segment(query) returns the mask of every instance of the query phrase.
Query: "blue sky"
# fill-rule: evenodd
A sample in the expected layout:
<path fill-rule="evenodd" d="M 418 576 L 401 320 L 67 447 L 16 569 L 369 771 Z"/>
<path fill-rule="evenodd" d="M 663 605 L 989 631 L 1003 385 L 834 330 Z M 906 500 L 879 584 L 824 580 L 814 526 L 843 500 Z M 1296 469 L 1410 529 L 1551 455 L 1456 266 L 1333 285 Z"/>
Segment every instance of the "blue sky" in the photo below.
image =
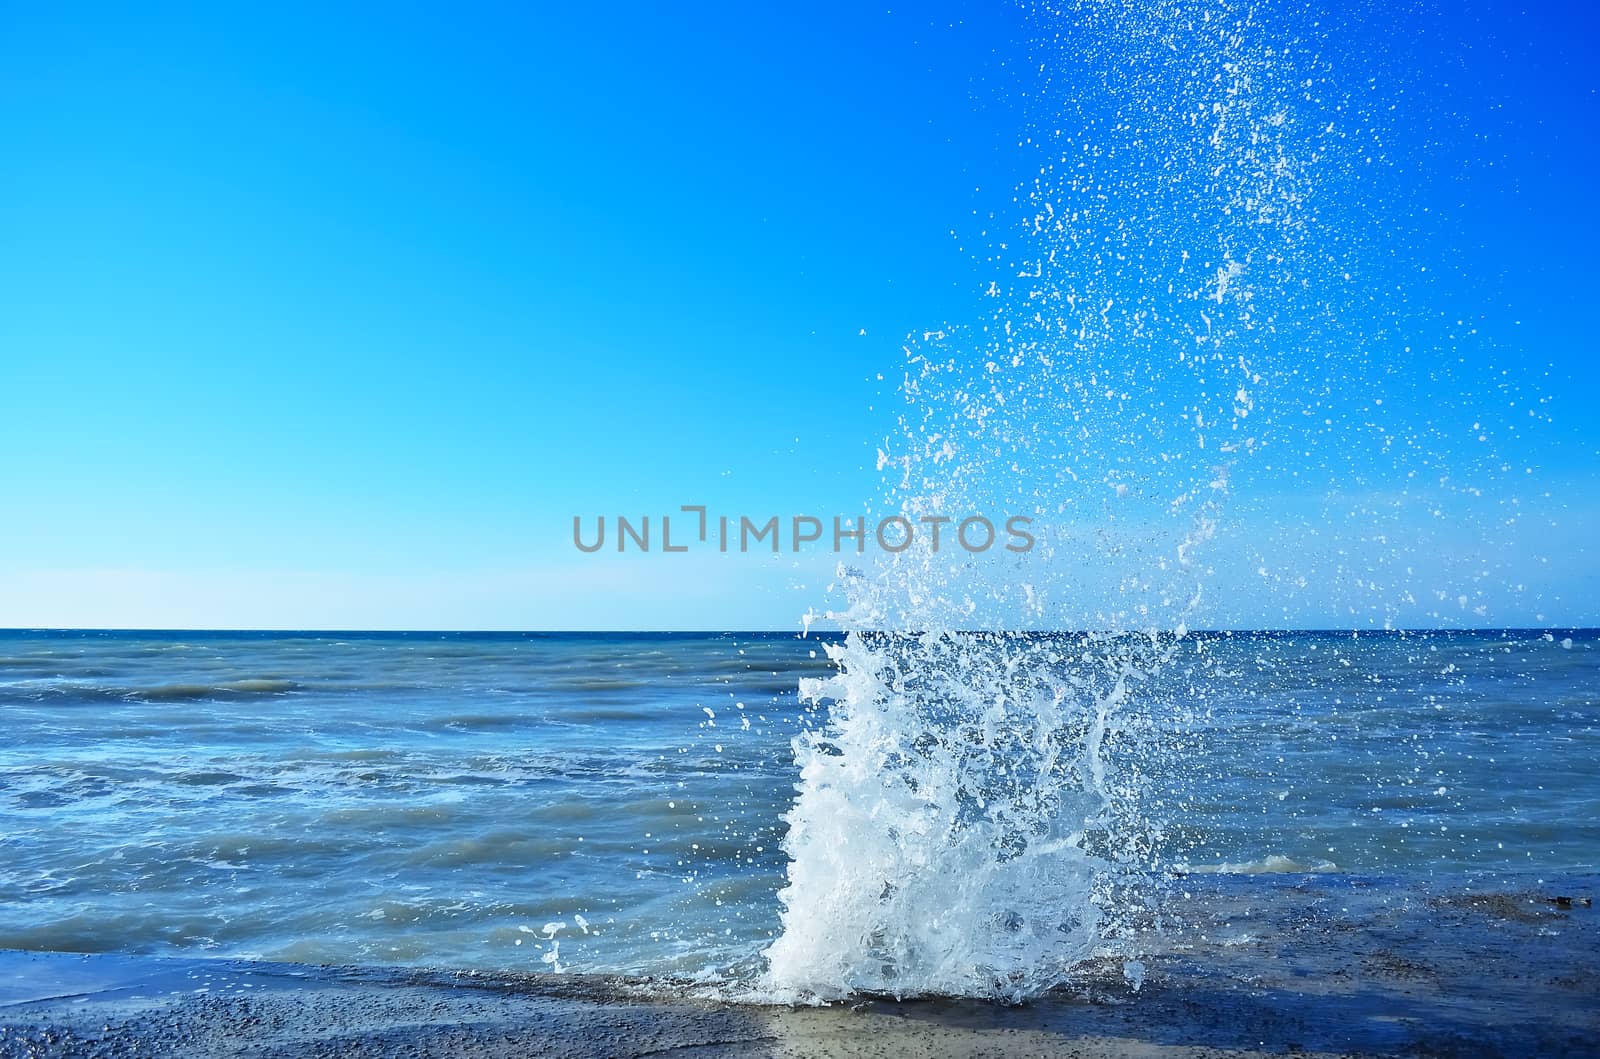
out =
<path fill-rule="evenodd" d="M 1005 4 L 821 5 L 781 13 L 725 4 L 678 12 L 629 3 L 585 11 L 286 4 L 251 12 L 206 6 L 0 4 L 0 445 L 0 625 L 540 628 L 599 627 L 788 628 L 823 596 L 831 558 L 586 558 L 569 545 L 574 513 L 648 513 L 700 501 L 728 511 L 852 513 L 879 489 L 874 459 L 907 333 L 967 318 L 989 276 L 969 245 L 983 216 L 1008 210 L 1027 103 L 1025 20 Z M 1528 561 L 1495 574 L 1534 588 L 1496 602 L 1488 623 L 1600 622 L 1592 526 L 1597 442 L 1592 326 L 1596 208 L 1595 14 L 1486 5 L 1326 19 L 1339 74 L 1393 102 L 1394 162 L 1375 196 L 1414 245 L 1374 247 L 1375 269 L 1435 266 L 1427 284 L 1406 281 L 1406 307 L 1438 341 L 1392 369 L 1402 416 L 1425 417 L 1500 370 L 1549 403 L 1551 423 L 1505 443 L 1517 461 L 1538 466 Z M 1223 624 L 1267 624 L 1282 618 L 1280 603 L 1248 575 L 1256 559 L 1222 560 Z M 1281 485 L 1241 504 L 1234 531 L 1258 550 L 1280 530 L 1274 513 L 1317 505 Z M 1334 606 L 1332 591 L 1295 602 L 1295 622 L 1365 621 Z M 1438 392 L 1412 383 L 1438 364 L 1441 349 L 1460 363 Z"/>

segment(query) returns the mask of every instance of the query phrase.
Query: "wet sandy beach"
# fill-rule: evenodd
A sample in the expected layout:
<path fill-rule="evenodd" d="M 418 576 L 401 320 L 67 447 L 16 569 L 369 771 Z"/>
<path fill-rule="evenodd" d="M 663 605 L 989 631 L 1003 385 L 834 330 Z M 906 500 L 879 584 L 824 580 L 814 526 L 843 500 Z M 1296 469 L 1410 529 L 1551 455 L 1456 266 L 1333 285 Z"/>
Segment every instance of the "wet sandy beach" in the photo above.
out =
<path fill-rule="evenodd" d="M 1374 879 L 1324 875 L 1181 880 L 1172 897 L 1177 916 L 1164 950 L 1147 958 L 1143 987 L 1134 992 L 1114 960 L 1086 969 L 1077 985 L 1018 1008 L 971 1001 L 870 999 L 825 1008 L 728 1003 L 681 983 L 581 975 L 486 975 L 390 968 L 348 968 L 99 954 L 0 952 L 0 1056 L 805 1056 L 1194 1056 L 1271 1054 L 1480 1056 L 1600 1055 L 1600 945 L 1594 876 L 1421 891 Z"/>

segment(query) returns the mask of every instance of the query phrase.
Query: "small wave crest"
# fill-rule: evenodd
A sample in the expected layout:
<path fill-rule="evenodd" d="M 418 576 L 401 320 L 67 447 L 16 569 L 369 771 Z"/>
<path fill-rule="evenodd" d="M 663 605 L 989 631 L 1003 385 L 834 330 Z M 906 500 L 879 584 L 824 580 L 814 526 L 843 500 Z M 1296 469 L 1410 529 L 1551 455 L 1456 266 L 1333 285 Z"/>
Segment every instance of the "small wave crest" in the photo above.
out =
<path fill-rule="evenodd" d="M 171 684 L 129 691 L 127 697 L 158 701 L 278 695 L 297 690 L 299 686 L 295 681 L 283 679 L 245 679 L 211 684 Z"/>
<path fill-rule="evenodd" d="M 303 685 L 293 680 L 273 678 L 249 678 L 230 681 L 146 685 L 55 680 L 10 682 L 6 689 L 9 693 L 35 700 L 94 702 L 124 701 L 169 702 L 219 700 L 282 695 L 299 690 Z"/>
<path fill-rule="evenodd" d="M 1274 854 L 1257 860 L 1194 865 L 1186 864 L 1175 865 L 1173 871 L 1182 874 L 1239 874 L 1243 875 L 1280 874 L 1331 873 L 1340 871 L 1336 863 L 1326 860 L 1298 861 L 1287 856 Z"/>

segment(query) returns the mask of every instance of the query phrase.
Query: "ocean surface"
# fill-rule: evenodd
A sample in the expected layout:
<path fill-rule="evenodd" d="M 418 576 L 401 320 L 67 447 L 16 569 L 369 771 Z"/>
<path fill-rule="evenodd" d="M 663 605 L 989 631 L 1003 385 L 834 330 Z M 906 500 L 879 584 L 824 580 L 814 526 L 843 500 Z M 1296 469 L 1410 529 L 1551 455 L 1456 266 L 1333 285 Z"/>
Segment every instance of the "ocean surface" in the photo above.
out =
<path fill-rule="evenodd" d="M 830 675 L 832 634 L 338 634 L 0 631 L 0 949 L 177 954 L 540 972 L 602 972 L 753 981 L 781 929 L 779 896 L 790 864 L 783 843 L 799 780 L 795 737 L 825 724 L 829 702 L 802 702 L 799 681 Z M 1131 692 L 1141 721 L 1120 734 L 1129 761 L 1149 751 L 1138 800 L 1152 871 L 1172 880 L 1196 873 L 1319 872 L 1422 881 L 1594 872 L 1600 864 L 1600 633 L 1580 631 L 1202 634 L 1178 640 L 1161 672 Z"/>

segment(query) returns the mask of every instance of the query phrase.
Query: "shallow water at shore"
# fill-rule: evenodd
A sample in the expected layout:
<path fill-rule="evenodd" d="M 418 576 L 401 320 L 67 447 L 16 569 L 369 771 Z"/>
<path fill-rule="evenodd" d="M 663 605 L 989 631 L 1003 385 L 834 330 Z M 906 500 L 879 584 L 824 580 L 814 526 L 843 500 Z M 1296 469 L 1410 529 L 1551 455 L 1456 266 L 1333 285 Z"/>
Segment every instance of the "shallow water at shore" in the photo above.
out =
<path fill-rule="evenodd" d="M 960 999 L 897 1003 L 877 998 L 823 1008 L 748 1006 L 707 998 L 704 987 L 681 981 L 585 975 L 517 975 L 134 957 L 0 952 L 0 1056 L 211 1055 L 222 1049 L 263 1055 L 640 1056 L 675 1050 L 698 1055 L 843 1056 L 1071 1055 L 1076 1056 L 1430 1055 L 1591 1056 L 1600 1031 L 1600 929 L 1593 903 L 1600 877 L 1486 880 L 1483 888 L 1411 887 L 1391 879 L 1326 874 L 1193 878 L 1164 952 L 1150 955 L 1137 991 L 1113 960 L 1090 963 L 1071 985 L 1018 1008 Z"/>

